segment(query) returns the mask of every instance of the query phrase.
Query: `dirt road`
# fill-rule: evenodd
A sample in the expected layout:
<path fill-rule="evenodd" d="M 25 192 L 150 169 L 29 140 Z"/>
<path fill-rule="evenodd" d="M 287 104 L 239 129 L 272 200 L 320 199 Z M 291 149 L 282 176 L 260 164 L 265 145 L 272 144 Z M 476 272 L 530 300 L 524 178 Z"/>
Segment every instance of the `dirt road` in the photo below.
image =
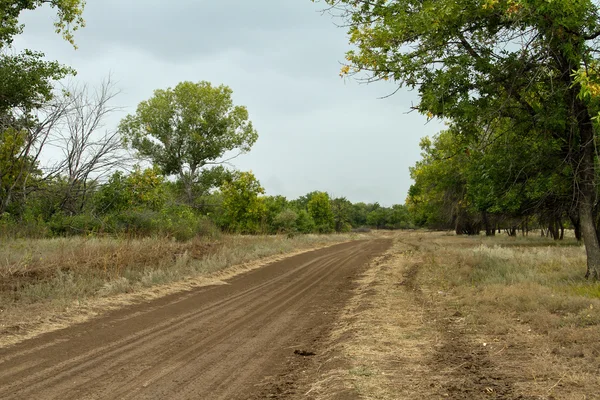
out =
<path fill-rule="evenodd" d="M 384 251 L 391 244 L 386 239 L 347 243 L 299 255 L 234 278 L 225 285 L 202 288 L 113 312 L 95 320 L 60 331 L 47 334 L 0 351 L 0 399 L 246 399 L 303 397 L 294 381 L 313 352 L 318 353 L 320 340 L 326 335 L 338 312 L 350 295 L 354 279 L 373 256 Z"/>

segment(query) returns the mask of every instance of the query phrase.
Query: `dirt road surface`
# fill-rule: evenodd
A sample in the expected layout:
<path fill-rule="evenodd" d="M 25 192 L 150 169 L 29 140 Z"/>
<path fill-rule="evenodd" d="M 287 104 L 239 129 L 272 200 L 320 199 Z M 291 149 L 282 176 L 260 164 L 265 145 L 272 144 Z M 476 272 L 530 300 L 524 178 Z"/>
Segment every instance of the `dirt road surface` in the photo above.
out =
<path fill-rule="evenodd" d="M 299 374 L 306 374 L 311 353 L 319 353 L 319 343 L 327 334 L 338 313 L 349 297 L 356 278 L 372 257 L 385 251 L 391 243 L 385 239 L 347 243 L 295 256 L 234 278 L 225 285 L 202 288 L 113 312 L 89 322 L 47 334 L 0 351 L 0 399 L 233 399 L 302 398 L 303 394 L 295 381 Z"/>

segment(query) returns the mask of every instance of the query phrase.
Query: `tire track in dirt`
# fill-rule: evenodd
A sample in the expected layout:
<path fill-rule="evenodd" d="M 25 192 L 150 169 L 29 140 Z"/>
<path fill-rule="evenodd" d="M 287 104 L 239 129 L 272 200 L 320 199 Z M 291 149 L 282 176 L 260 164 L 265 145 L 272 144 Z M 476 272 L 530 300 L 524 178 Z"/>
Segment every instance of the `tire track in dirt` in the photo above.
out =
<path fill-rule="evenodd" d="M 134 398 L 139 399 L 178 398 L 250 399 L 266 376 L 275 376 L 284 368 L 295 348 L 301 348 L 315 338 L 306 336 L 307 332 L 317 336 L 331 325 L 338 310 L 349 296 L 352 281 L 369 259 L 385 250 L 391 244 L 387 239 L 347 243 L 299 255 L 231 279 L 227 285 L 200 288 L 184 294 L 178 294 L 110 313 L 103 317 L 61 331 L 53 332 L 0 351 L 0 398 L 7 399 L 69 399 Z M 269 389 L 262 386 L 261 393 Z"/>

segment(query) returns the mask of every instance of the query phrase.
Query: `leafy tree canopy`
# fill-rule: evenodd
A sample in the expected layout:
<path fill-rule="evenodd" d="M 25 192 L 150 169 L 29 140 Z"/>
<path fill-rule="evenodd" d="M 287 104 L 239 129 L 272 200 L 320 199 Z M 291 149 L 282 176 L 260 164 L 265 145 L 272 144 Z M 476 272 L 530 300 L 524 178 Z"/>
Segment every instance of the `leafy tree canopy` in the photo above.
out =
<path fill-rule="evenodd" d="M 73 33 L 80 27 L 86 26 L 83 17 L 83 11 L 85 4 L 85 0 L 0 0 L 0 14 L 2 17 L 0 20 L 0 47 L 4 47 L 12 44 L 13 37 L 23 31 L 23 25 L 19 23 L 19 17 L 22 12 L 28 10 L 33 10 L 44 5 L 48 5 L 57 11 L 57 18 L 54 24 L 56 33 L 60 34 L 71 44 L 75 45 Z"/>
<path fill-rule="evenodd" d="M 445 118 L 457 132 L 454 138 L 464 137 L 477 140 L 483 130 L 497 132 L 509 118 L 518 133 L 538 138 L 557 139 L 560 147 L 558 152 L 571 167 L 574 180 L 572 198 L 578 210 L 588 258 L 588 275 L 600 276 L 600 244 L 594 222 L 597 199 L 597 161 L 596 152 L 597 118 L 600 107 L 600 84 L 597 55 L 600 50 L 600 4 L 590 0 L 324 0 L 346 18 L 352 48 L 346 55 L 348 64 L 342 68 L 342 75 L 364 72 L 366 81 L 389 80 L 418 89 L 421 102 L 414 108 L 431 117 Z M 563 167 L 557 164 L 557 176 Z"/>
<path fill-rule="evenodd" d="M 126 143 L 138 151 L 139 155 L 150 159 L 166 175 L 178 175 L 190 192 L 193 185 L 201 174 L 203 168 L 207 165 L 220 163 L 227 152 L 236 150 L 240 152 L 248 152 L 259 136 L 249 120 L 247 108 L 233 105 L 231 88 L 223 85 L 216 87 L 207 82 L 182 82 L 175 87 L 164 90 L 156 90 L 152 98 L 139 104 L 136 113 L 123 118 L 119 128 Z"/>
<path fill-rule="evenodd" d="M 260 229 L 260 224 L 266 212 L 266 209 L 263 198 L 259 197 L 264 193 L 264 189 L 256 178 L 252 172 L 242 172 L 235 175 L 233 179 L 224 183 L 221 188 L 223 199 L 224 218 L 228 227 L 239 233 L 257 233 Z"/>
<path fill-rule="evenodd" d="M 307 205 L 309 213 L 316 226 L 317 230 L 321 233 L 327 233 L 333 231 L 334 227 L 334 218 L 329 195 L 324 192 L 313 192 Z"/>

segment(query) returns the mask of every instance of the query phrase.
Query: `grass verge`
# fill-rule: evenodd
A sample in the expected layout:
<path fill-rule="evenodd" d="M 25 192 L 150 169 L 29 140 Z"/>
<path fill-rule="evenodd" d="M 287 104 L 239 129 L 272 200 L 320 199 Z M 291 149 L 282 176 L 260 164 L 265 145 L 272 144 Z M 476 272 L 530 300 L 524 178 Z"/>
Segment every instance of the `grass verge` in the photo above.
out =
<path fill-rule="evenodd" d="M 261 265 L 259 261 L 268 262 L 278 257 L 354 239 L 358 235 L 302 235 L 291 238 L 280 236 L 224 236 L 218 240 L 198 238 L 187 242 L 179 242 L 166 239 L 147 239 L 131 240 L 77 237 L 60 239 L 18 240 L 4 241 L 0 247 L 0 346 L 15 343 L 26 338 L 84 320 L 105 310 L 201 285 L 214 284 L 233 275 Z"/>
<path fill-rule="evenodd" d="M 585 252 L 574 240 L 557 244 L 537 237 L 523 238 L 471 238 L 435 233 L 398 233 L 389 252 L 373 262 L 360 281 L 353 300 L 347 306 L 330 342 L 329 359 L 335 361 L 323 369 L 321 379 L 308 391 L 312 398 L 329 399 L 351 390 L 364 399 L 450 398 L 455 399 L 597 399 L 597 389 L 600 385 L 600 293 L 599 284 L 585 281 Z"/>

